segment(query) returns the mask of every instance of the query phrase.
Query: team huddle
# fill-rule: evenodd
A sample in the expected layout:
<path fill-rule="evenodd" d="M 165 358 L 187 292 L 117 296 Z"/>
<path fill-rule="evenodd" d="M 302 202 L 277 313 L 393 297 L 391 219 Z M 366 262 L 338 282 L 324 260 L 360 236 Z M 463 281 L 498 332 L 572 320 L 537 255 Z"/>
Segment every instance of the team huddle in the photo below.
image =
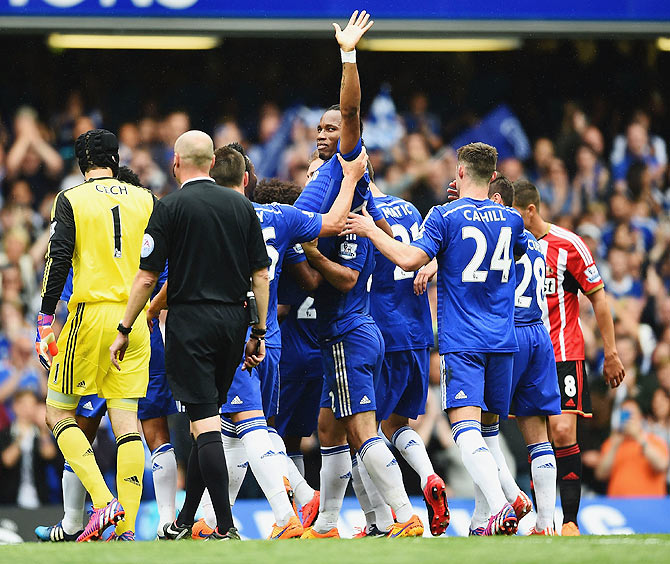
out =
<path fill-rule="evenodd" d="M 350 480 L 365 516 L 366 526 L 358 536 L 423 536 L 424 524 L 411 506 L 391 443 L 420 478 L 432 536 L 443 535 L 450 521 L 445 482 L 435 473 L 423 441 L 408 423 L 425 412 L 433 331 L 426 284 L 437 275 L 438 345 L 441 363 L 441 406 L 449 417 L 454 438 L 475 487 L 475 509 L 470 526 L 471 536 L 513 535 L 534 504 L 513 479 L 498 442 L 499 419 L 514 415 L 528 447 L 537 520 L 531 534 L 553 535 L 557 479 L 563 508 L 562 535 L 576 535 L 582 461 L 576 438 L 577 416 L 591 416 L 577 297 L 580 291 L 591 300 L 605 348 L 604 378 L 614 388 L 625 376 L 615 348 L 613 325 L 601 279 L 588 248 L 577 235 L 541 219 L 539 190 L 528 181 L 510 182 L 496 172 L 497 149 L 481 142 L 461 146 L 448 203 L 433 208 L 424 219 L 411 203 L 378 191 L 363 143 L 360 116 L 360 89 L 355 46 L 372 24 L 368 14 L 355 12 L 344 30 L 334 25 L 343 63 L 340 102 L 322 114 L 305 187 L 300 191 L 291 183 L 256 181 L 253 164 L 238 144 L 217 148 L 204 132 L 188 131 L 175 143 L 175 164 L 179 181 L 199 183 L 253 209 L 251 231 L 262 233 L 261 249 L 249 253 L 250 283 L 246 345 L 212 367 L 212 397 L 201 401 L 183 387 L 184 372 L 208 373 L 216 342 L 194 352 L 174 346 L 178 326 L 182 345 L 201 320 L 185 321 L 174 297 L 193 286 L 168 249 L 180 235 L 165 228 L 177 208 L 172 194 L 158 202 L 119 161 L 116 137 L 106 130 L 88 131 L 74 146 L 86 182 L 59 194 L 54 204 L 35 348 L 48 372 L 47 421 L 67 462 L 63 475 L 64 517 L 58 524 L 35 529 L 41 541 L 97 541 L 108 526 L 116 527 L 109 540 L 133 540 L 145 459 L 137 418 L 150 451 L 159 518 L 158 539 L 239 540 L 230 512 L 249 467 L 270 504 L 275 520 L 268 538 L 338 538 L 337 519 Z M 175 505 L 177 467 L 166 418 L 184 404 L 192 424 L 194 442 L 187 472 L 187 498 L 178 516 Z M 117 497 L 107 488 L 90 446 L 106 408 L 117 442 Z M 317 491 L 306 482 L 299 441 L 317 431 L 321 449 L 320 485 Z M 52 328 L 58 299 L 68 303 L 68 318 L 57 341 Z M 218 412 L 216 433 L 201 423 L 213 414 L 197 405 L 215 401 Z M 169 309 L 165 349 L 156 317 L 162 309 Z M 86 490 L 94 503 L 90 520 L 83 522 Z M 207 289 L 191 288 L 204 308 L 208 302 Z M 222 480 L 207 470 L 209 464 L 224 466 Z M 225 265 L 228 256 L 210 256 L 209 260 Z M 187 164 L 194 172 L 185 181 Z M 194 520 L 199 507 L 205 518 Z"/>

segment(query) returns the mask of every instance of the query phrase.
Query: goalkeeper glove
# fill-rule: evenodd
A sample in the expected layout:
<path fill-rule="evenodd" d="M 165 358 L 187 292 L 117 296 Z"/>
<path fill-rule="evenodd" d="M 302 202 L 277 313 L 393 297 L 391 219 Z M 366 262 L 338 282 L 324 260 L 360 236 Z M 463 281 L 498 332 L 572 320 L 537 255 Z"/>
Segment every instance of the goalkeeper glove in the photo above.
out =
<path fill-rule="evenodd" d="M 40 362 L 46 370 L 50 370 L 51 363 L 50 354 L 53 359 L 58 353 L 58 348 L 52 326 L 54 319 L 54 315 L 50 315 L 39 313 L 37 319 L 37 329 L 35 346 Z"/>

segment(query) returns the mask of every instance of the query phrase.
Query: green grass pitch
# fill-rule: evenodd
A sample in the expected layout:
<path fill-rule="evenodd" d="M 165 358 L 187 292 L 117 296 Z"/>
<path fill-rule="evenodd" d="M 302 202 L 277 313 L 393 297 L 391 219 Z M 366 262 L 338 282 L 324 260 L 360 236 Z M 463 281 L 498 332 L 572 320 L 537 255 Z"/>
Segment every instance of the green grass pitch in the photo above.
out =
<path fill-rule="evenodd" d="M 670 535 L 636 535 L 632 536 L 587 536 L 576 538 L 533 538 L 523 537 L 413 539 L 312 540 L 222 542 L 210 543 L 196 541 L 68 544 L 30 543 L 19 545 L 0 546 L 0 562 L 4 564 L 135 564 L 217 563 L 228 564 L 294 564 L 301 562 L 316 564 L 380 563 L 399 564 L 426 564 L 434 562 L 445 564 L 522 564 L 531 563 L 554 564 L 560 563 L 579 564 L 587 563 L 610 564 L 624 562 L 647 563 L 670 562 Z"/>

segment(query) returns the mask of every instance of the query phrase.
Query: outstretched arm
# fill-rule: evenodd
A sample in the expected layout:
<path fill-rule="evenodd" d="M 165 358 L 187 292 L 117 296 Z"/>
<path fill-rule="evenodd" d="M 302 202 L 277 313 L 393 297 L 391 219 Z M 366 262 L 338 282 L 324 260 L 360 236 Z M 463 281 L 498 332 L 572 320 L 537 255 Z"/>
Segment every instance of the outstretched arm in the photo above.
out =
<path fill-rule="evenodd" d="M 346 154 L 352 151 L 356 146 L 360 137 L 360 110 L 361 94 L 360 83 L 355 56 L 355 48 L 361 38 L 372 26 L 374 22 L 369 20 L 370 16 L 363 9 L 360 13 L 356 10 L 352 15 L 347 25 L 343 31 L 337 23 L 332 23 L 335 30 L 335 36 L 341 49 L 343 62 L 342 69 L 342 77 L 340 93 L 340 107 L 342 118 L 342 129 L 340 139 L 340 153 Z"/>
<path fill-rule="evenodd" d="M 388 235 L 373 223 L 371 216 L 363 208 L 363 215 L 350 213 L 348 217 L 346 226 L 343 235 L 353 234 L 369 238 L 373 244 L 384 256 L 407 272 L 411 272 L 416 270 L 430 261 L 430 257 L 421 249 L 403 243 Z"/>

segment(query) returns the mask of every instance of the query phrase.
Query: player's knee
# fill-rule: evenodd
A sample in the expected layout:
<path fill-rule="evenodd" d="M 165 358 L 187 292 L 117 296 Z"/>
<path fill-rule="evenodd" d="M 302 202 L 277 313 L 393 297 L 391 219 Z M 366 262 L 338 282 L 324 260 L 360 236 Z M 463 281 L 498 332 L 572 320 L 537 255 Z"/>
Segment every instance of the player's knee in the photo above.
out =
<path fill-rule="evenodd" d="M 572 444 L 576 441 L 576 427 L 569 421 L 558 420 L 551 423 L 551 429 L 552 441 L 559 446 L 566 446 Z"/>
<path fill-rule="evenodd" d="M 45 417 L 45 422 L 47 426 L 51 431 L 53 428 L 58 422 L 64 418 L 62 411 L 55 408 L 47 404 L 46 408 Z"/>
<path fill-rule="evenodd" d="M 407 426 L 407 422 L 395 420 L 393 414 L 389 419 L 382 421 L 380 426 L 383 434 L 390 441 L 396 431 L 405 426 Z"/>

